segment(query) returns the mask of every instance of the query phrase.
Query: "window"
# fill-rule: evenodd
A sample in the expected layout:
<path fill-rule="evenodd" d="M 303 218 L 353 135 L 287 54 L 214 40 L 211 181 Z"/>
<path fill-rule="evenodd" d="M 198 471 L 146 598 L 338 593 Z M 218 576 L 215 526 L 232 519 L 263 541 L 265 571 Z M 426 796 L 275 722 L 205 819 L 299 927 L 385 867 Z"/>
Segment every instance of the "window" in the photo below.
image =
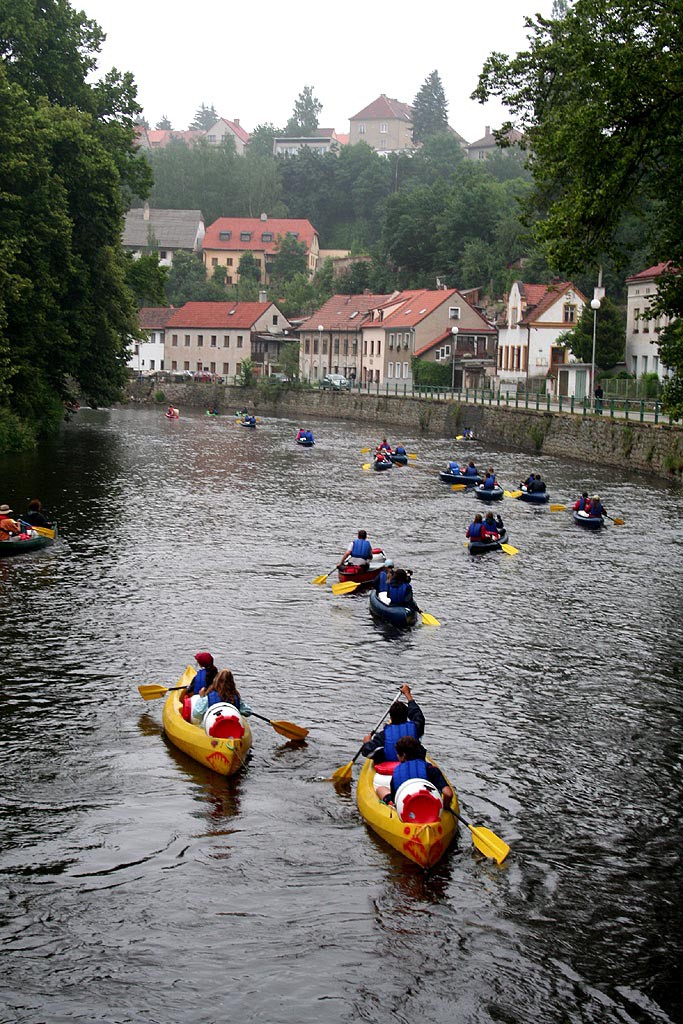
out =
<path fill-rule="evenodd" d="M 352 353 L 354 356 L 358 354 L 358 340 L 354 339 L 352 346 Z"/>
<path fill-rule="evenodd" d="M 215 143 L 216 141 L 216 137 L 214 134 L 211 134 L 207 135 L 207 141 L 210 143 Z"/>
<path fill-rule="evenodd" d="M 230 340 L 228 335 L 224 335 L 223 338 L 223 347 L 225 348 L 229 348 L 229 346 Z"/>
<path fill-rule="evenodd" d="M 189 361 L 184 361 L 183 366 L 184 370 L 188 370 L 190 369 L 190 365 Z"/>
<path fill-rule="evenodd" d="M 176 360 L 172 360 L 171 365 L 171 369 L 173 370 L 177 370 L 177 362 Z"/>
<path fill-rule="evenodd" d="M 653 372 L 658 372 L 659 366 L 659 357 L 657 356 L 653 356 Z"/>
<path fill-rule="evenodd" d="M 313 354 L 318 354 L 319 350 L 319 341 L 317 337 L 315 337 L 313 341 Z"/>
<path fill-rule="evenodd" d="M 252 232 L 244 231 L 240 233 L 240 241 L 247 242 L 251 241 Z"/>
<path fill-rule="evenodd" d="M 327 338 L 323 338 L 322 345 L 322 352 L 323 354 L 327 354 L 328 350 L 328 342 Z"/>
<path fill-rule="evenodd" d="M 401 379 L 401 364 L 400 362 L 396 362 L 395 367 L 395 375 L 397 379 Z"/>
<path fill-rule="evenodd" d="M 149 369 L 154 370 L 155 368 L 155 361 L 154 359 L 150 359 Z"/>
<path fill-rule="evenodd" d="M 394 366 L 393 362 L 388 362 L 387 367 L 387 378 L 389 379 L 393 377 L 393 366 Z"/>
<path fill-rule="evenodd" d="M 304 351 L 307 356 L 310 352 L 310 339 L 306 338 L 304 342 Z"/>
<path fill-rule="evenodd" d="M 450 343 L 449 345 L 445 345 L 442 350 L 444 358 L 449 357 L 451 354 L 451 348 Z"/>
<path fill-rule="evenodd" d="M 381 355 L 381 341 L 379 338 L 377 341 L 377 354 L 378 356 Z"/>
<path fill-rule="evenodd" d="M 172 346 L 177 348 L 178 344 L 178 335 L 173 333 L 172 338 Z"/>
<path fill-rule="evenodd" d="M 218 265 L 218 258 L 216 257 L 212 257 L 211 260 L 211 265 L 215 267 L 216 266 Z"/>
<path fill-rule="evenodd" d="M 404 349 L 409 349 L 410 347 L 410 336 L 407 332 L 404 337 Z"/>
<path fill-rule="evenodd" d="M 186 334 L 184 337 L 184 343 L 185 347 L 189 347 L 190 345 L 190 335 Z"/>
<path fill-rule="evenodd" d="M 278 316 L 277 314 L 273 314 L 272 319 L 272 323 L 273 325 L 277 325 L 278 323 Z"/>
<path fill-rule="evenodd" d="M 379 383 L 380 379 L 380 373 L 379 369 L 375 369 L 375 383 Z"/>
<path fill-rule="evenodd" d="M 237 348 L 242 348 L 243 346 L 243 336 L 238 335 L 237 338 Z"/>
<path fill-rule="evenodd" d="M 298 240 L 299 234 L 298 232 L 287 231 L 287 236 L 294 239 L 294 240 Z"/>
<path fill-rule="evenodd" d="M 389 350 L 393 350 L 394 346 L 394 341 L 395 337 L 393 333 L 389 333 Z"/>
<path fill-rule="evenodd" d="M 361 135 L 365 135 L 365 125 L 363 124 L 359 124 L 358 127 L 358 134 Z"/>
<path fill-rule="evenodd" d="M 409 375 L 409 363 L 404 361 L 403 366 L 403 375 L 404 379 L 407 379 Z"/>
<path fill-rule="evenodd" d="M 221 365 L 223 365 L 223 374 L 228 376 L 229 372 L 229 362 L 225 362 Z"/>
<path fill-rule="evenodd" d="M 233 282 L 233 278 L 231 275 L 227 275 L 226 278 L 226 283 L 228 284 L 232 284 Z"/>
<path fill-rule="evenodd" d="M 241 366 L 241 362 L 236 363 L 236 367 L 235 372 L 238 376 L 241 372 L 242 367 Z"/>
<path fill-rule="evenodd" d="M 565 303 L 563 310 L 563 317 L 564 323 L 576 323 L 576 305 L 569 303 Z"/>
<path fill-rule="evenodd" d="M 380 133 L 383 134 L 387 134 L 388 129 L 387 127 L 387 123 L 380 123 Z"/>
<path fill-rule="evenodd" d="M 229 241 L 231 238 L 231 230 L 225 231 L 219 231 L 219 241 Z"/>
<path fill-rule="evenodd" d="M 201 372 L 203 370 L 203 366 L 201 361 L 198 361 L 196 365 L 196 370 L 197 372 Z"/>
<path fill-rule="evenodd" d="M 397 349 L 400 349 L 402 343 L 403 337 L 402 333 L 398 333 L 396 336 L 396 345 Z"/>
<path fill-rule="evenodd" d="M 217 336 L 212 334 L 211 339 L 211 347 L 216 349 L 217 345 Z"/>
<path fill-rule="evenodd" d="M 204 339 L 203 334 L 199 334 L 197 338 L 197 341 L 198 347 L 203 347 Z"/>
<path fill-rule="evenodd" d="M 647 373 L 648 360 L 648 356 L 644 355 L 640 358 L 642 358 L 642 373 L 645 374 Z"/>
<path fill-rule="evenodd" d="M 634 320 L 633 333 L 639 333 L 639 328 L 640 308 L 634 308 Z"/>
<path fill-rule="evenodd" d="M 273 240 L 273 234 L 269 232 L 264 232 L 261 236 L 261 241 L 266 242 L 272 242 Z"/>
<path fill-rule="evenodd" d="M 460 307 L 457 307 L 449 307 L 449 319 L 460 320 L 461 316 L 461 311 Z"/>
<path fill-rule="evenodd" d="M 649 321 L 645 320 L 643 321 L 642 332 L 645 333 L 649 333 L 650 329 L 649 325 Z"/>
<path fill-rule="evenodd" d="M 633 372 L 637 377 L 638 365 L 638 358 L 635 354 L 633 357 Z"/>
<path fill-rule="evenodd" d="M 336 337 L 333 340 L 333 350 L 335 355 L 339 355 L 339 339 L 340 338 Z"/>
<path fill-rule="evenodd" d="M 363 354 L 366 355 L 368 354 L 368 343 L 367 339 L 363 339 Z"/>
<path fill-rule="evenodd" d="M 374 354 L 374 339 L 370 339 L 370 355 L 373 356 Z"/>
<path fill-rule="evenodd" d="M 210 371 L 211 373 L 215 373 L 216 371 L 216 363 L 214 362 L 210 362 Z"/>
<path fill-rule="evenodd" d="M 231 267 L 232 265 L 233 267 L 233 259 L 232 257 L 228 257 L 226 261 L 226 265 Z"/>

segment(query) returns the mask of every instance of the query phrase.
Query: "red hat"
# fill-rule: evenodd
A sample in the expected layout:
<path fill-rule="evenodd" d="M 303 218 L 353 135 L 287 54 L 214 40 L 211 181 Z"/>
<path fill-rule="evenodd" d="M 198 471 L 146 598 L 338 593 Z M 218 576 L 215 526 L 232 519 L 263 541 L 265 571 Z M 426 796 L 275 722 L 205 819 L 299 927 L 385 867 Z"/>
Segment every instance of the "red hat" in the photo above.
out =
<path fill-rule="evenodd" d="M 199 663 L 202 668 L 207 668 L 213 664 L 213 657 L 207 652 L 200 652 L 195 655 L 195 660 Z"/>

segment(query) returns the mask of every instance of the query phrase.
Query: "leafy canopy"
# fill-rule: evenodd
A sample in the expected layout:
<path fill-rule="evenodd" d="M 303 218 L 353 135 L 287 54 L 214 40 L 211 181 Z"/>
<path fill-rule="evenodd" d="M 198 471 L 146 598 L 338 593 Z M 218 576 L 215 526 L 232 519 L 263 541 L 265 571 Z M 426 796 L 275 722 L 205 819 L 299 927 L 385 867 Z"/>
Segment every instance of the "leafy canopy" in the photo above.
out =
<path fill-rule="evenodd" d="M 601 304 L 595 315 L 596 365 L 601 370 L 609 370 L 624 359 L 626 325 L 623 314 L 608 297 L 601 299 Z M 589 303 L 585 303 L 574 330 L 563 332 L 557 339 L 558 343 L 567 345 L 579 361 L 587 363 L 592 362 L 594 312 Z"/>
<path fill-rule="evenodd" d="M 295 102 L 292 114 L 285 129 L 288 135 L 314 135 L 318 126 L 318 118 L 322 108 L 322 104 L 315 96 L 311 86 L 305 86 Z"/>

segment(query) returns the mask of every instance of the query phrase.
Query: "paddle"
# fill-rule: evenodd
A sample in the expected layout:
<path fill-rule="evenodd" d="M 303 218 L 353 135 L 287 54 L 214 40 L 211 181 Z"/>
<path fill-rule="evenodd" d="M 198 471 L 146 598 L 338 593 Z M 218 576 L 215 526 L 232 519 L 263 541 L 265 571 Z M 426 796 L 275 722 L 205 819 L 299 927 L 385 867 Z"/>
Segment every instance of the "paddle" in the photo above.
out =
<path fill-rule="evenodd" d="M 490 858 L 495 859 L 498 864 L 502 863 L 510 852 L 510 847 L 499 837 L 488 828 L 480 826 L 475 827 L 471 824 L 459 814 L 450 808 L 452 814 L 468 828 L 471 832 L 474 844 L 484 855 Z"/>
<path fill-rule="evenodd" d="M 452 484 L 451 487 L 452 490 L 457 492 L 458 491 L 462 491 L 467 489 L 468 485 L 464 484 Z"/>
<path fill-rule="evenodd" d="M 506 553 L 510 555 L 515 555 L 519 553 L 519 549 L 518 549 L 511 545 L 506 543 L 501 543 L 500 546 L 502 550 Z"/>
<path fill-rule="evenodd" d="M 424 625 L 433 626 L 440 626 L 441 624 L 439 620 L 434 616 L 429 613 L 424 612 L 420 612 L 421 620 Z"/>
<path fill-rule="evenodd" d="M 22 520 L 20 520 L 21 524 L 36 532 L 36 533 L 47 538 L 54 539 L 56 535 L 56 530 L 33 525 Z"/>
<path fill-rule="evenodd" d="M 250 715 L 268 722 L 277 732 L 293 740 L 303 740 L 308 734 L 308 730 L 293 723 L 285 721 L 274 721 L 251 710 Z M 157 684 L 143 684 L 138 686 L 139 694 L 147 701 L 159 698 L 170 692 L 187 689 L 188 682 L 180 686 L 167 687 Z M 195 675 L 192 669 L 190 679 Z"/>
<path fill-rule="evenodd" d="M 523 492 L 519 490 L 512 491 L 504 490 L 504 497 L 511 498 L 515 499 L 520 497 Z"/>
<path fill-rule="evenodd" d="M 464 435 L 456 435 L 455 439 L 458 440 L 458 441 L 463 439 L 464 437 Z"/>
<path fill-rule="evenodd" d="M 551 512 L 566 511 L 568 506 L 562 504 L 550 504 L 549 508 Z"/>
<path fill-rule="evenodd" d="M 321 585 L 325 583 L 330 575 L 337 569 L 337 565 L 326 574 L 317 576 L 312 582 L 312 584 Z"/>
<path fill-rule="evenodd" d="M 619 517 L 614 518 L 610 516 L 606 513 L 602 513 L 606 518 L 611 520 L 615 526 L 625 525 L 625 521 L 623 518 Z"/>
<path fill-rule="evenodd" d="M 353 765 L 361 754 L 364 744 L 363 744 L 349 763 L 335 770 L 332 774 L 330 781 L 337 782 L 345 782 L 350 780 L 352 775 Z M 371 731 L 370 736 L 374 735 L 379 729 L 390 712 L 393 705 L 401 696 L 400 690 L 385 712 L 375 728 Z"/>
<path fill-rule="evenodd" d="M 331 588 L 333 594 L 337 595 L 351 593 L 361 586 L 361 582 L 347 581 L 334 583 Z"/>
<path fill-rule="evenodd" d="M 371 468 L 371 463 L 366 463 L 362 465 L 362 469 L 365 471 L 366 470 L 370 470 Z"/>

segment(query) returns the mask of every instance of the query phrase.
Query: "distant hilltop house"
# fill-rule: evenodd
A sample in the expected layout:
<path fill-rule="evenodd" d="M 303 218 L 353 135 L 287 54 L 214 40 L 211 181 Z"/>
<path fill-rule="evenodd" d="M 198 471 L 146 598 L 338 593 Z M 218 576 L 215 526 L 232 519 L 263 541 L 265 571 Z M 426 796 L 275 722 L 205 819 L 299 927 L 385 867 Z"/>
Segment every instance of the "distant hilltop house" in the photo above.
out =
<path fill-rule="evenodd" d="M 651 267 L 627 278 L 626 369 L 637 377 L 647 373 L 656 373 L 660 379 L 665 379 L 669 374 L 668 368 L 660 361 L 658 341 L 659 332 L 670 324 L 670 318 L 665 316 L 655 319 L 646 319 L 645 315 L 658 292 L 658 280 L 662 274 L 671 264 L 664 262 Z"/>
<path fill-rule="evenodd" d="M 276 136 L 273 141 L 273 154 L 277 156 L 286 155 L 295 155 L 303 149 L 309 149 L 323 155 L 329 152 L 339 152 L 342 145 L 348 144 L 349 135 L 338 135 L 333 128 L 318 128 L 312 136 Z"/>
<path fill-rule="evenodd" d="M 123 248 L 133 254 L 136 258 L 145 253 L 158 252 L 159 260 L 162 265 L 171 266 L 175 252 L 199 253 L 202 247 L 205 231 L 202 213 L 198 210 L 180 210 L 152 209 L 146 201 L 143 207 L 129 210 L 126 215 L 122 240 Z"/>
<path fill-rule="evenodd" d="M 495 134 L 491 130 L 490 126 L 485 126 L 485 133 L 482 138 L 464 147 L 467 157 L 472 160 L 484 160 L 489 158 L 498 147 Z M 522 133 L 515 129 L 511 129 L 504 134 L 511 146 L 515 146 L 519 144 L 523 138 Z"/>
<path fill-rule="evenodd" d="M 412 151 L 419 147 L 413 142 L 413 108 L 408 104 L 382 94 L 350 119 L 349 144 L 353 145 L 363 141 L 381 155 L 387 155 L 391 153 Z M 449 132 L 462 146 L 466 145 L 465 139 L 450 127 Z"/>
<path fill-rule="evenodd" d="M 558 336 L 576 326 L 587 299 L 572 282 L 555 282 L 551 284 L 532 284 L 515 281 L 510 290 L 504 320 L 499 327 L 498 344 L 498 376 L 502 384 L 511 384 L 542 393 L 548 391 L 581 399 L 589 393 L 590 365 L 578 363 L 570 350 L 557 342 Z"/>
<path fill-rule="evenodd" d="M 219 145 L 227 138 L 232 138 L 238 155 L 243 155 L 250 136 L 240 124 L 239 119 L 229 120 L 225 118 L 219 118 L 207 131 L 192 129 L 185 130 L 165 129 L 149 129 L 142 125 L 136 125 L 135 130 L 137 143 L 140 148 L 150 150 L 162 149 L 174 142 L 181 142 L 189 146 L 201 141 L 214 145 Z"/>
<path fill-rule="evenodd" d="M 239 283 L 239 261 L 247 251 L 253 255 L 260 269 L 260 284 L 269 284 L 273 261 L 279 249 L 279 239 L 289 235 L 306 245 L 307 271 L 310 277 L 316 273 L 319 257 L 319 241 L 317 231 L 307 219 L 269 219 L 265 213 L 259 218 L 219 218 L 207 228 L 203 244 L 203 261 L 209 276 L 215 268 L 223 265 L 226 269 L 226 281 L 227 285 Z"/>

